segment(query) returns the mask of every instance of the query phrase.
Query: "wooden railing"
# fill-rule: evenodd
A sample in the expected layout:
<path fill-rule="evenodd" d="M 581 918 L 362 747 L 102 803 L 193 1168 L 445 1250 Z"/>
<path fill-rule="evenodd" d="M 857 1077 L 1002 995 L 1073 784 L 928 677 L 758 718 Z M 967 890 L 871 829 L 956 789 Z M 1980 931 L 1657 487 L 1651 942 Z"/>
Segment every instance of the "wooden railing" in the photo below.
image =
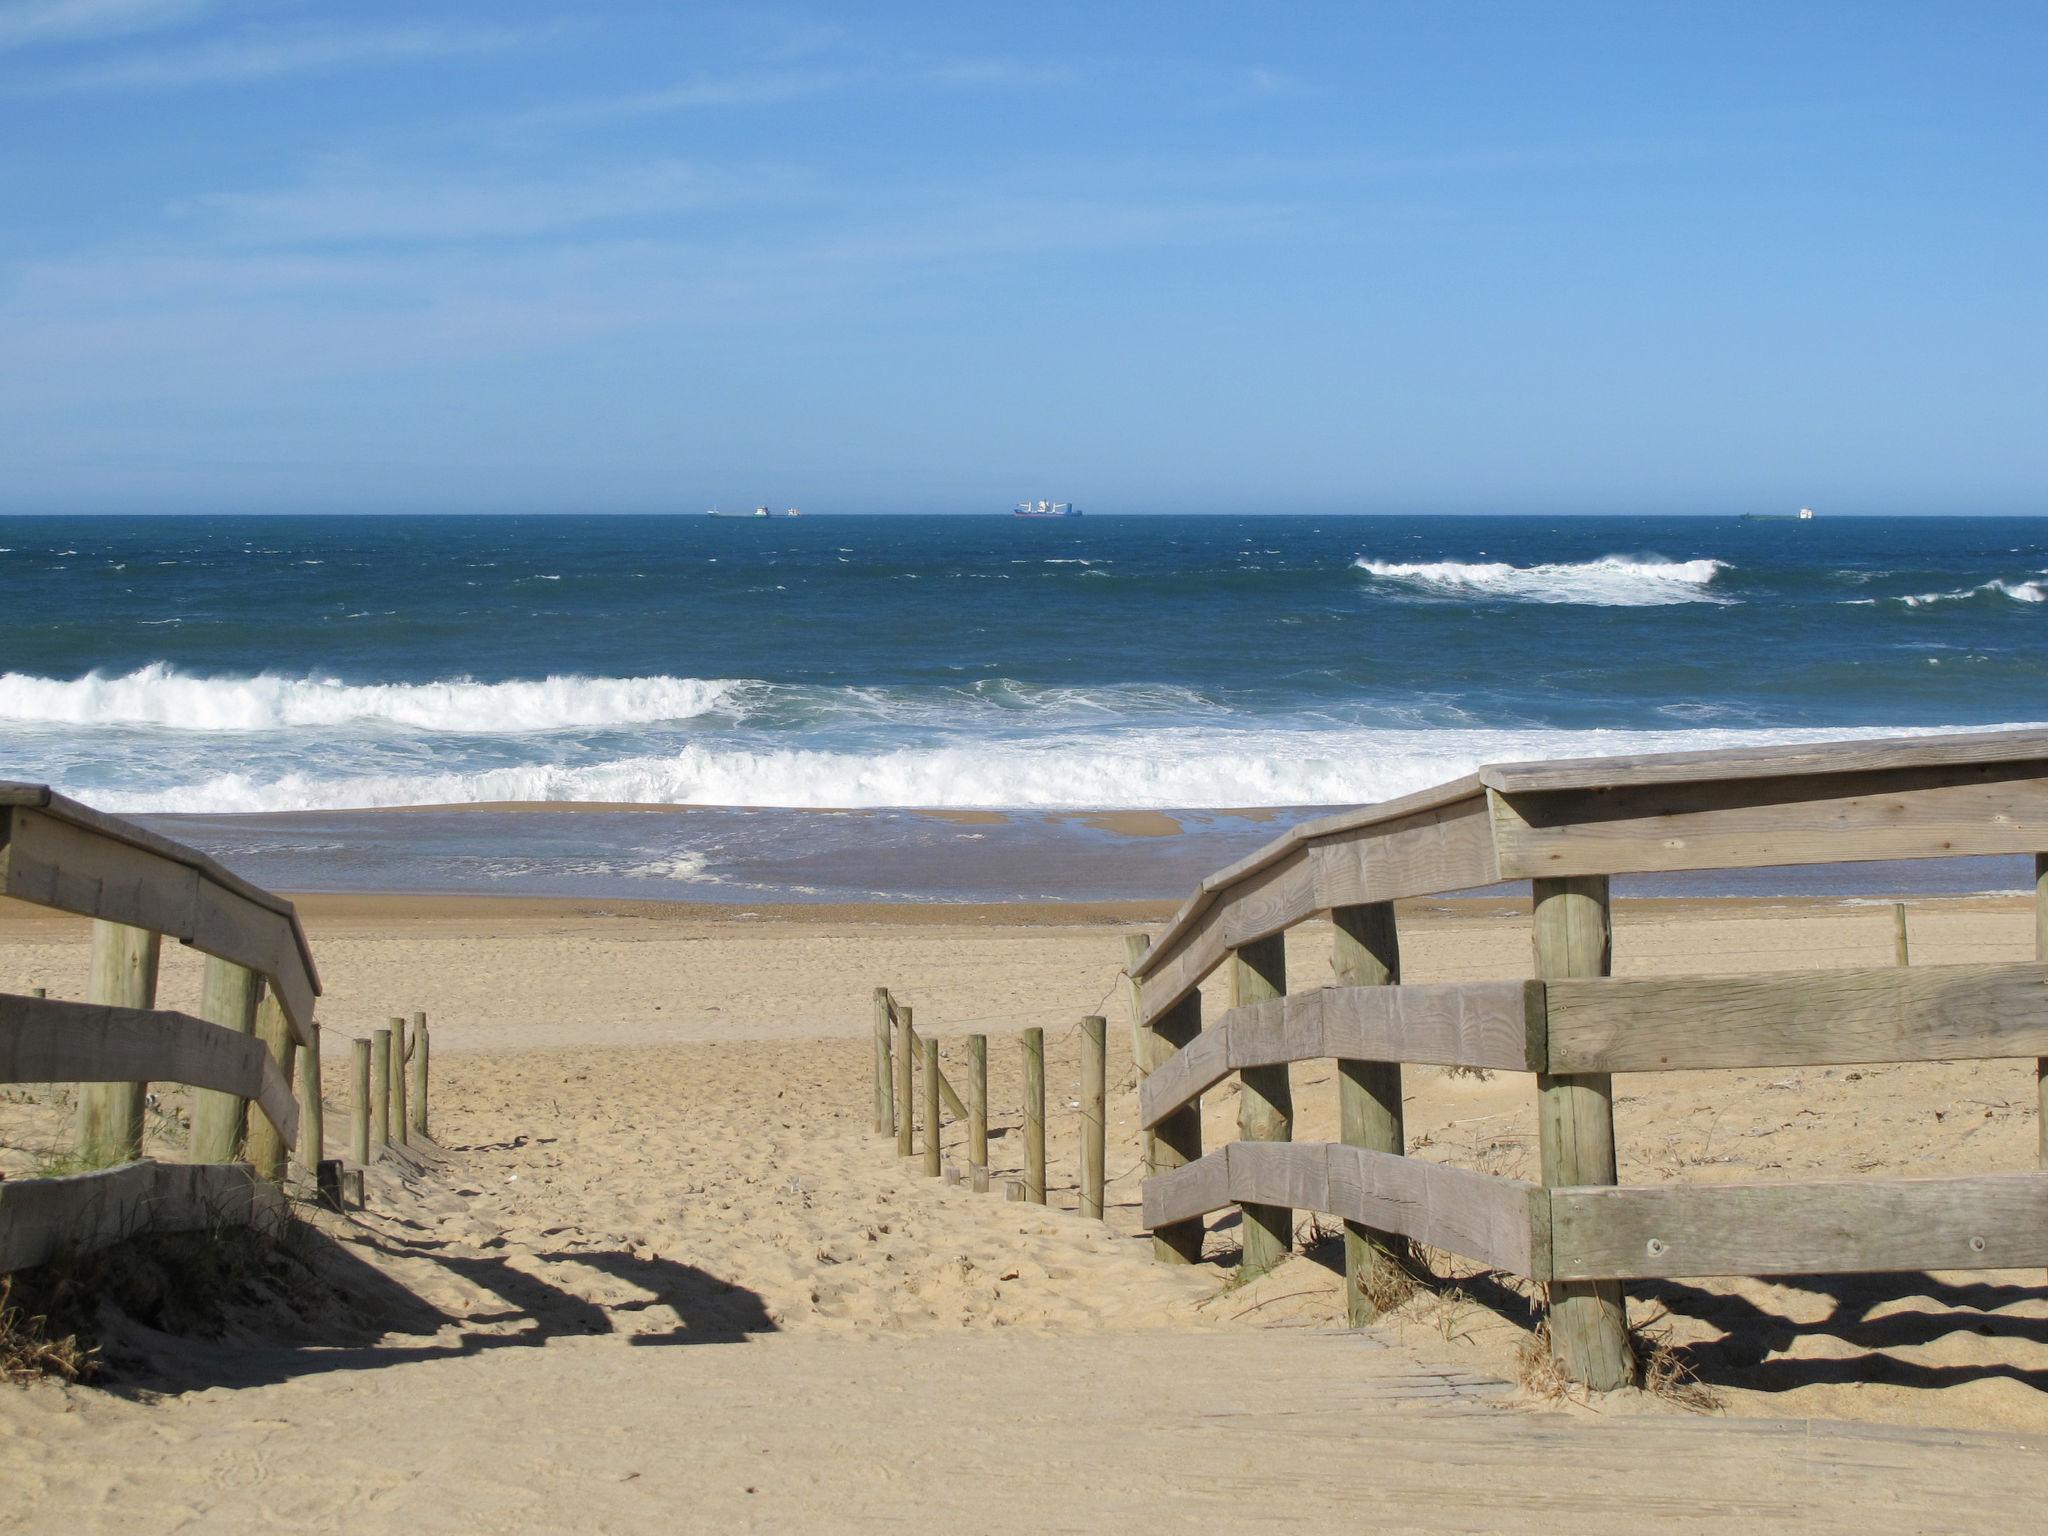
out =
<path fill-rule="evenodd" d="M 1632 1371 L 1620 1283 L 1635 1278 L 2037 1266 L 2048 1262 L 2048 1172 L 1937 1178 L 1618 1186 L 1610 1074 L 1683 1069 L 2048 1056 L 2048 964 L 1975 965 L 1728 977 L 1612 978 L 1609 877 L 1620 873 L 2035 853 L 2038 962 L 2048 955 L 2048 732 L 2009 732 L 1771 749 L 1495 766 L 1436 790 L 1303 826 L 1206 882 L 1133 966 L 1146 1164 L 1144 1215 L 1161 1259 L 1197 1258 L 1208 1212 L 1240 1207 L 1245 1271 L 1262 1272 L 1290 1248 L 1294 1210 L 1324 1211 L 1345 1221 L 1348 1313 L 1369 1319 L 1372 1268 L 1410 1239 L 1548 1284 L 1550 1346 L 1567 1375 L 1598 1388 L 1621 1385 Z M 1405 1062 L 1535 1073 L 1542 1182 L 1498 1178 L 1403 1156 L 1401 1067 Z M 1404 986 L 1394 901 L 1531 879 L 1536 980 Z M 1290 1063 L 1326 1058 L 1338 1061 L 1340 1143 L 1293 1144 Z M 1282 933 L 1319 911 L 1331 915 L 1336 987 L 1289 993 Z M 1204 1153 L 1199 1096 L 1233 1072 L 1239 1077 L 1239 1140 Z M 1227 965 L 1229 1010 L 1204 1029 L 1199 983 Z"/>
<path fill-rule="evenodd" d="M 10 1179 L 0 1184 L 0 1273 L 150 1231 L 174 1230 L 221 1221 L 255 1222 L 276 1214 L 287 1153 L 301 1142 L 301 1118 L 319 1123 L 319 1035 L 312 1012 L 320 984 L 292 904 L 235 876 L 203 854 L 37 786 L 0 782 L 0 894 L 94 920 L 89 1001 L 0 994 L 0 1083 L 80 1083 L 77 1163 L 91 1171 L 53 1179 Z M 188 1167 L 142 1162 L 145 1091 L 152 1080 L 195 1088 Z M 197 1015 L 155 1007 L 160 945 L 167 934 L 207 955 Z M 297 1064 L 311 1110 L 303 1118 L 292 1085 Z M 308 1168 L 321 1159 L 317 1140 L 301 1154 Z"/>

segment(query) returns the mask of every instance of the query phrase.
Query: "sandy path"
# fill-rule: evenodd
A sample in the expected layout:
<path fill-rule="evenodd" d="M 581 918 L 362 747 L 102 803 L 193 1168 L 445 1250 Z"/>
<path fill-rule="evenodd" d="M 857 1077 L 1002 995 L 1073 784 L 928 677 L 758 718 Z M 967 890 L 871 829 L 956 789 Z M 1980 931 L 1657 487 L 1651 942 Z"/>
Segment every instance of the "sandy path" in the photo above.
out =
<path fill-rule="evenodd" d="M 1137 1237 L 1134 1114 L 1123 1025 L 1112 998 L 1111 1221 L 1090 1223 L 1071 1211 L 1079 1013 L 1098 1003 L 1123 954 L 1118 926 L 649 918 L 557 910 L 315 918 L 330 1028 L 362 1027 L 417 1004 L 435 1016 L 437 1153 L 375 1168 L 366 1213 L 316 1218 L 319 1266 L 358 1309 L 355 1322 L 194 1344 L 124 1328 L 111 1341 L 128 1378 L 174 1394 L 150 1405 L 48 1384 L 0 1397 L 0 1520 L 27 1529 L 267 1529 L 287 1520 L 372 1530 L 848 1528 L 890 1520 L 996 1530 L 1094 1528 L 1104 1515 L 1282 1513 L 1408 1529 L 1514 1529 L 1546 1510 L 1593 1532 L 1688 1520 L 1845 1529 L 1902 1508 L 1930 1530 L 2010 1523 L 2011 1500 L 2041 1494 L 2039 1436 L 2048 1432 L 2048 1302 L 2037 1274 L 1720 1284 L 1637 1292 L 1639 1321 L 1663 1311 L 1719 1390 L 1726 1414 L 1708 1420 L 1636 1395 L 1565 1414 L 1528 1412 L 1509 1386 L 1526 1303 L 1480 1276 L 1420 1297 L 1369 1337 L 1330 1332 L 1340 1312 L 1329 1243 L 1238 1292 L 1216 1267 L 1161 1268 Z M 1619 1113 L 1626 1177 L 1789 1177 L 1829 1170 L 2028 1167 L 2035 1153 L 2029 1063 L 1626 1078 Z M 870 1131 L 868 988 L 895 983 L 959 1062 L 964 1021 L 988 1018 L 998 1174 L 1020 1165 L 1018 1025 L 1048 1024 L 1054 1209 L 1028 1208 L 924 1179 Z M 1888 914 L 1864 908 L 1668 909 L 1626 921 L 1617 946 L 1623 971 L 1883 963 Z M 1533 1154 L 1527 1080 L 1410 1074 L 1408 1120 L 1416 1154 L 1517 1173 Z M 1486 906 L 1413 914 L 1407 959 L 1413 979 L 1518 974 L 1526 962 L 1526 918 Z M 2017 958 L 2031 931 L 2023 907 L 1995 902 L 1949 904 L 1916 917 L 1918 959 Z M 83 984 L 82 931 L 0 917 L 0 987 Z M 1299 1136 L 1332 1134 L 1335 1090 L 1325 1066 L 1296 1075 Z M 0 1105 L 7 1140 L 62 1133 L 54 1106 Z M 1326 947 L 1311 927 L 1289 950 L 1298 985 L 1324 974 Z M 344 1137 L 346 1089 L 330 1058 L 330 1137 Z M 190 956 L 166 967 L 166 1001 L 197 985 Z M 1223 1093 L 1208 1107 L 1212 1141 L 1228 1139 L 1235 1104 Z M 1895 1428 L 1784 1421 L 1804 1413 L 1891 1421 Z"/>

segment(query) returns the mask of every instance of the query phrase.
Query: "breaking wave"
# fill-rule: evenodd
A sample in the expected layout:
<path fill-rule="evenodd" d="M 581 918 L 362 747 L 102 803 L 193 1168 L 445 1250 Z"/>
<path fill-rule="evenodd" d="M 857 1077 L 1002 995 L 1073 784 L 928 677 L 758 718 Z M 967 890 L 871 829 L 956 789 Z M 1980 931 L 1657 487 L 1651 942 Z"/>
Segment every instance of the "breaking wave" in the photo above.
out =
<path fill-rule="evenodd" d="M 1728 565 L 1711 557 L 1677 562 L 1651 557 L 1606 556 L 1583 562 L 1517 566 L 1502 562 L 1443 561 L 1411 563 L 1372 560 L 1362 556 L 1353 561 L 1354 568 L 1433 596 L 1601 606 L 1653 606 L 1686 603 L 1731 603 L 1738 600 L 1709 590 Z"/>

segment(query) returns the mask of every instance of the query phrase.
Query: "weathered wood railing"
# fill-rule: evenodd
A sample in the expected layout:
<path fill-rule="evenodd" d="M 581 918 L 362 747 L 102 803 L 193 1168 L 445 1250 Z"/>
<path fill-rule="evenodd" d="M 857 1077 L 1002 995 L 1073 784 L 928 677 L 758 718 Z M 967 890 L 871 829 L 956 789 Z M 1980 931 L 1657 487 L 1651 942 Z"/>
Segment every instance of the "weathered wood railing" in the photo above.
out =
<path fill-rule="evenodd" d="M 1369 1271 L 1386 1249 L 1410 1239 L 1548 1284 L 1551 1349 L 1572 1379 L 1606 1389 L 1631 1375 L 1621 1281 L 1648 1277 L 2016 1267 L 2048 1264 L 2048 1172 L 1935 1178 L 1618 1187 L 1610 1078 L 1614 1072 L 2048 1055 L 2048 963 L 1731 976 L 1612 979 L 1609 875 L 1636 872 L 2035 853 L 2038 962 L 2048 955 L 2048 733 L 2033 731 L 1491 767 L 1436 790 L 1303 826 L 1208 881 L 1133 965 L 1146 1165 L 1144 1211 L 1159 1257 L 1186 1262 L 1200 1255 L 1206 1214 L 1234 1204 L 1243 1211 L 1242 1265 L 1257 1274 L 1288 1251 L 1295 1209 L 1324 1211 L 1345 1221 L 1348 1309 L 1354 1323 L 1371 1316 Z M 1403 1156 L 1402 1063 L 1532 1072 L 1538 1099 L 1541 1184 L 1495 1177 Z M 1393 902 L 1520 879 L 1533 881 L 1534 981 L 1403 985 Z M 1293 1144 L 1289 1065 L 1328 1057 L 1339 1063 L 1340 1143 Z M 1336 987 L 1289 993 L 1282 933 L 1319 911 L 1332 917 Z M 1240 1079 L 1238 1141 L 1204 1154 L 1199 1096 L 1232 1072 Z M 1227 964 L 1230 1009 L 1205 1030 L 1198 983 Z"/>
<path fill-rule="evenodd" d="M 91 1171 L 59 1178 L 0 1181 L 0 1273 L 154 1230 L 263 1219 L 281 1209 L 275 1189 L 306 1120 L 318 1124 L 318 1107 L 303 1117 L 293 1089 L 295 1056 L 304 1048 L 311 1104 L 318 1106 L 317 974 L 292 904 L 233 875 L 202 854 L 35 785 L 0 783 L 0 894 L 94 919 L 89 1002 L 0 994 L 0 1081 L 79 1083 L 78 1161 Z M 145 1094 L 151 1080 L 194 1087 L 189 1167 L 142 1161 Z M 198 1016 L 155 1007 L 162 936 L 169 935 L 207 955 Z"/>

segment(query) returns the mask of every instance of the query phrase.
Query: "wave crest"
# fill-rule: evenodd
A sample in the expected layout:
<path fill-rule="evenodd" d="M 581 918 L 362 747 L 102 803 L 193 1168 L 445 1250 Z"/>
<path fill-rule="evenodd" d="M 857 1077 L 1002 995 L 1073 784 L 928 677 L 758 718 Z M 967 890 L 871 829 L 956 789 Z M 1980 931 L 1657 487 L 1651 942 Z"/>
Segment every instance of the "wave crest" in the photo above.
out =
<path fill-rule="evenodd" d="M 88 726 L 119 725 L 213 732 L 259 732 L 289 728 L 379 723 L 455 733 L 498 734 L 686 720 L 733 710 L 739 683 L 672 677 L 600 678 L 578 676 L 486 683 L 464 678 L 417 684 L 350 684 L 331 678 L 268 675 L 210 678 L 191 676 L 159 662 L 116 676 L 93 673 L 70 681 L 15 673 L 0 674 L 0 720 L 21 723 Z"/>
<path fill-rule="evenodd" d="M 1414 563 L 1379 561 L 1360 556 L 1352 562 L 1355 568 L 1436 596 L 1603 606 L 1652 606 L 1699 602 L 1731 603 L 1737 600 L 1708 590 L 1718 575 L 1729 568 L 1725 561 L 1708 558 L 1677 562 L 1657 558 L 1610 555 L 1578 563 L 1549 563 L 1523 567 L 1500 562 L 1441 561 Z"/>

